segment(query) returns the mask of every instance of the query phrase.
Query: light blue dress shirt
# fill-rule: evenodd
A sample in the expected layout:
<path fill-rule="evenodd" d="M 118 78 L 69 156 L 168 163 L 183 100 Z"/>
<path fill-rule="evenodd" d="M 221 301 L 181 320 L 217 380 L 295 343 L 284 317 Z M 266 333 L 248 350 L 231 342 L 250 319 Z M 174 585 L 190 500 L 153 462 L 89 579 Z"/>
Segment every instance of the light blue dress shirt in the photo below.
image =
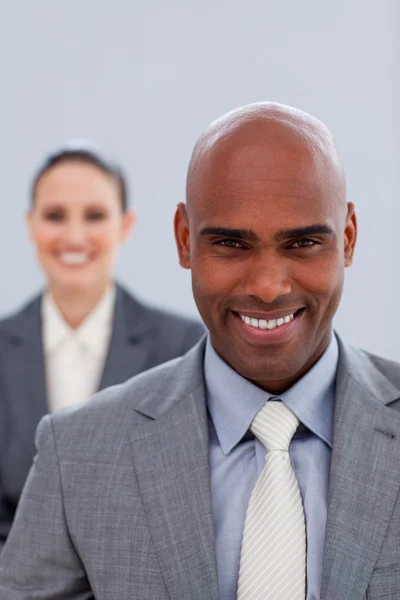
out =
<path fill-rule="evenodd" d="M 245 516 L 251 492 L 265 462 L 265 447 L 248 431 L 252 421 L 267 400 L 273 397 L 244 378 L 231 368 L 217 354 L 207 339 L 204 368 L 209 419 L 212 507 L 213 513 L 220 596 L 220 600 L 236 600 L 236 594 L 242 536 Z M 325 353 L 309 372 L 290 389 L 279 397 L 297 416 L 301 424 L 290 445 L 290 456 L 299 486 L 305 512 L 307 543 L 307 589 L 306 600 L 319 600 L 327 509 L 328 490 L 333 430 L 333 417 L 338 350 L 337 338 L 333 335 Z"/>

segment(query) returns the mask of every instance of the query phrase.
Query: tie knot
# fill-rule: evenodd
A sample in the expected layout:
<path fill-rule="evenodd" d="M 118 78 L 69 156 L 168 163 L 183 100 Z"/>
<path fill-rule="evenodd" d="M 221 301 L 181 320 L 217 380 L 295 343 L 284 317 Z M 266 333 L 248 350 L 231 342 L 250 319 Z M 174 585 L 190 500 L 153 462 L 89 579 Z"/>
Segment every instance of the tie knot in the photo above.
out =
<path fill-rule="evenodd" d="M 268 453 L 268 451 L 277 450 L 288 451 L 290 443 L 299 423 L 299 421 L 292 411 L 281 401 L 268 401 L 264 406 L 257 414 L 252 423 L 251 430 L 254 434 L 266 448 Z"/>

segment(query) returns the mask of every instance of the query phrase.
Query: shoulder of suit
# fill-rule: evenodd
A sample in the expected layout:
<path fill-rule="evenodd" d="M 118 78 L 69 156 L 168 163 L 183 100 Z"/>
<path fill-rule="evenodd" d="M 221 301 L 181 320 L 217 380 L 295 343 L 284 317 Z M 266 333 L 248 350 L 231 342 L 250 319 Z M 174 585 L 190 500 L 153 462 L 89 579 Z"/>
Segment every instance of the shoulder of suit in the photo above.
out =
<path fill-rule="evenodd" d="M 400 388 L 400 362 L 380 356 L 364 350 L 359 350 L 380 373 L 391 381 Z"/>
<path fill-rule="evenodd" d="M 350 377 L 354 379 L 360 385 L 366 389 L 373 390 L 379 395 L 379 390 L 387 389 L 387 383 L 395 396 L 395 390 L 397 390 L 400 397 L 400 363 L 396 361 L 373 353 L 365 350 L 348 345 L 338 338 L 341 359 L 339 362 Z"/>
<path fill-rule="evenodd" d="M 122 383 L 105 389 L 95 394 L 88 402 L 83 405 L 54 413 L 51 418 L 55 432 L 67 432 L 68 437 L 72 432 L 95 430 L 98 425 L 104 432 L 104 423 L 109 431 L 119 432 L 129 422 L 132 427 L 148 419 L 139 408 L 145 404 L 159 405 L 159 401 L 164 403 L 169 397 L 171 405 L 190 395 L 195 389 L 203 385 L 203 379 L 202 362 L 204 354 L 204 341 L 200 341 L 197 345 L 183 356 L 174 359 L 141 373 Z"/>
<path fill-rule="evenodd" d="M 118 285 L 119 290 L 123 297 L 124 305 L 128 313 L 132 313 L 133 318 L 137 318 L 138 314 L 150 322 L 151 321 L 154 327 L 158 329 L 164 327 L 168 327 L 172 326 L 176 329 L 186 330 L 191 329 L 200 331 L 204 331 L 204 327 L 200 321 L 190 317 L 180 315 L 173 311 L 160 308 L 144 302 L 138 298 L 121 285 Z"/>
<path fill-rule="evenodd" d="M 42 295 L 41 293 L 35 296 L 24 303 L 21 307 L 5 316 L 0 319 L 0 335 L 11 335 L 27 322 L 40 318 L 40 310 Z"/>

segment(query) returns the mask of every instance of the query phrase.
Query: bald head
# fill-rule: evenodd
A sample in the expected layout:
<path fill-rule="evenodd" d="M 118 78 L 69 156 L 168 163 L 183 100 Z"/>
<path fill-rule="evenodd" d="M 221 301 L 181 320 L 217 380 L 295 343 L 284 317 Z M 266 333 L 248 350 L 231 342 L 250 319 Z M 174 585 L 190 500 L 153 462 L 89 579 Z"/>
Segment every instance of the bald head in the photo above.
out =
<path fill-rule="evenodd" d="M 197 141 L 190 161 L 187 178 L 187 204 L 192 203 L 198 195 L 204 178 L 209 179 L 217 168 L 220 175 L 229 174 L 239 177 L 248 171 L 241 169 L 251 162 L 259 167 L 258 174 L 263 178 L 292 180 L 294 185 L 297 178 L 307 176 L 316 184 L 323 179 L 325 184 L 335 191 L 335 196 L 344 206 L 346 197 L 344 172 L 338 150 L 332 135 L 326 126 L 318 120 L 305 112 L 282 104 L 263 102 L 248 105 L 238 108 L 224 115 L 209 125 Z"/>
<path fill-rule="evenodd" d="M 283 105 L 261 103 L 242 107 L 227 114 L 210 125 L 197 142 L 190 163 L 187 181 L 187 203 L 178 205 L 175 217 L 175 233 L 181 265 L 192 270 L 192 287 L 197 306 L 210 334 L 211 343 L 222 359 L 243 376 L 269 392 L 279 396 L 305 374 L 325 351 L 331 337 L 332 320 L 340 301 L 344 279 L 344 268 L 352 263 L 357 231 L 354 205 L 346 203 L 345 182 L 340 158 L 332 135 L 324 125 L 306 113 Z"/>

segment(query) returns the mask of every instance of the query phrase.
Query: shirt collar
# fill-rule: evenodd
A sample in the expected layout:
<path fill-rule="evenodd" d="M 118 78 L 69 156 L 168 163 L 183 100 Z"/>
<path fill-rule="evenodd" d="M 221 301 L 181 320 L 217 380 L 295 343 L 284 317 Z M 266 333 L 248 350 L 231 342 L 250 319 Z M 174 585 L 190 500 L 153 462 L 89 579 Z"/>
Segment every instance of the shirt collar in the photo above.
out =
<path fill-rule="evenodd" d="M 62 343 L 69 338 L 74 338 L 79 341 L 94 354 L 100 354 L 104 340 L 110 335 L 112 324 L 115 302 L 116 291 L 114 285 L 108 289 L 99 302 L 77 329 L 72 329 L 65 320 L 54 301 L 50 293 L 46 293 L 43 297 L 42 304 L 43 340 L 45 354 L 51 353 L 57 350 Z"/>
<path fill-rule="evenodd" d="M 240 441 L 249 429 L 254 418 L 267 400 L 276 396 L 269 394 L 243 377 L 220 358 L 213 348 L 208 337 L 207 341 L 204 362 L 204 370 L 208 408 L 219 442 L 224 453 L 228 454 Z M 333 430 L 333 413 L 335 393 L 335 383 L 338 358 L 338 346 L 336 338 L 333 334 L 331 340 L 324 354 L 308 373 L 291 388 L 279 397 L 296 415 L 300 422 L 329 445 L 332 446 Z"/>

